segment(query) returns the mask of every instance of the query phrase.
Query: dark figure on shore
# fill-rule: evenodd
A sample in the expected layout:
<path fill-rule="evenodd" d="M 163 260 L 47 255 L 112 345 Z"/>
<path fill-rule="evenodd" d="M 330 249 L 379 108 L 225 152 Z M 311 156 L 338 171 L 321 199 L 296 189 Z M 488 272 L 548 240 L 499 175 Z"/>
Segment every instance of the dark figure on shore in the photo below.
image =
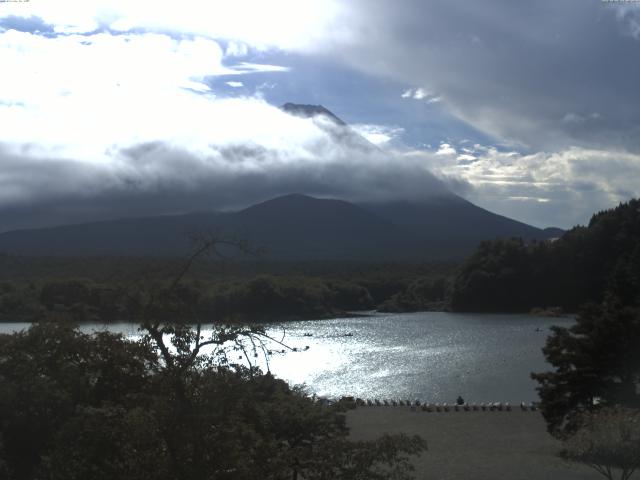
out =
<path fill-rule="evenodd" d="M 456 400 L 456 404 L 461 406 L 464 405 L 464 400 L 461 396 L 457 396 L 459 397 Z"/>

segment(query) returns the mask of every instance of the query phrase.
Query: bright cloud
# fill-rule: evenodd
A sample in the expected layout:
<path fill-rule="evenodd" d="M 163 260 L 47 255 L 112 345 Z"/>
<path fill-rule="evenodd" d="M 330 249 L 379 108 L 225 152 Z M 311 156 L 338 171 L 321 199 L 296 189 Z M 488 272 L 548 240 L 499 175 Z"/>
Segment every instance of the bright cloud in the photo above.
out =
<path fill-rule="evenodd" d="M 450 144 L 443 143 L 436 152 L 406 152 L 408 156 L 421 157 L 430 170 L 456 188 L 461 188 L 466 197 L 491 210 L 541 226 L 557 225 L 563 227 L 573 226 L 578 218 L 581 223 L 585 223 L 593 212 L 627 200 L 631 197 L 640 195 L 640 186 L 637 181 L 640 176 L 640 155 L 619 151 L 588 149 L 573 147 L 554 153 L 541 152 L 530 154 L 524 154 L 514 151 L 503 151 L 491 146 L 476 145 L 455 158 L 455 150 Z M 515 206 L 510 200 L 517 201 Z"/>
<path fill-rule="evenodd" d="M 202 0 L 184 0 L 178 2 L 147 0 L 57 0 L 53 2 L 46 0 L 32 0 L 26 4 L 3 4 L 1 15 L 36 16 L 55 26 L 55 31 L 63 33 L 75 33 L 90 32 L 105 26 L 114 31 L 130 31 L 136 29 L 194 34 L 214 39 L 226 39 L 234 42 L 231 53 L 242 52 L 248 45 L 257 49 L 277 48 L 290 49 L 311 48 L 330 33 L 341 35 L 335 28 L 334 22 L 343 9 L 336 0 L 238 0 L 221 2 Z"/>
<path fill-rule="evenodd" d="M 404 91 L 401 95 L 402 98 L 412 99 L 419 100 L 423 100 L 429 104 L 437 103 L 441 101 L 441 97 L 429 92 L 423 88 L 418 88 L 414 89 L 408 89 Z"/>
<path fill-rule="evenodd" d="M 134 214 L 148 214 L 240 205 L 296 190 L 354 200 L 377 197 L 417 196 L 443 188 L 420 162 L 409 159 L 396 164 L 389 155 L 324 119 L 301 119 L 287 114 L 257 97 L 223 98 L 209 86 L 211 77 L 284 70 L 280 67 L 243 62 L 225 67 L 225 53 L 216 40 L 200 37 L 177 39 L 164 34 L 144 33 L 45 36 L 11 30 L 0 32 L 0 63 L 6 68 L 0 78 L 0 211 L 4 219 L 0 229 L 30 225 L 24 219 L 38 222 L 34 212 L 45 205 L 65 215 L 56 218 L 49 210 L 46 222 L 93 219 L 99 209 L 108 217 Z M 370 125 L 362 128 L 375 143 L 385 143 L 402 132 L 399 128 Z M 245 83 L 230 79 L 226 85 L 240 87 Z"/>
<path fill-rule="evenodd" d="M 441 156 L 452 156 L 456 155 L 457 152 L 455 148 L 449 144 L 445 142 L 441 143 L 436 153 L 436 155 Z"/>
<path fill-rule="evenodd" d="M 399 138 L 404 132 L 404 128 L 393 126 L 360 124 L 350 125 L 357 133 L 361 135 L 374 145 L 385 145 Z"/>
<path fill-rule="evenodd" d="M 216 97 L 207 84 L 207 78 L 222 75 L 239 74 L 236 68 L 223 66 L 224 53 L 216 41 L 199 37 L 181 40 L 155 33 L 115 35 L 106 34 L 57 36 L 53 38 L 10 30 L 0 34 L 0 63 L 5 68 L 0 78 L 0 141 L 12 145 L 31 145 L 33 149 L 56 152 L 74 158 L 95 162 L 111 160 L 110 153 L 113 147 L 160 140 L 184 144 L 196 150 L 212 141 L 244 139 L 245 125 L 234 122 L 234 118 L 247 113 L 246 108 L 255 109 L 250 118 L 263 121 L 265 107 L 257 108 L 254 101 L 239 101 L 231 107 L 229 102 L 213 101 Z M 242 72 L 266 70 L 265 66 L 241 63 Z M 272 121 L 265 129 L 264 136 L 271 138 L 280 123 Z M 242 86 L 242 81 L 227 82 L 234 86 Z"/>

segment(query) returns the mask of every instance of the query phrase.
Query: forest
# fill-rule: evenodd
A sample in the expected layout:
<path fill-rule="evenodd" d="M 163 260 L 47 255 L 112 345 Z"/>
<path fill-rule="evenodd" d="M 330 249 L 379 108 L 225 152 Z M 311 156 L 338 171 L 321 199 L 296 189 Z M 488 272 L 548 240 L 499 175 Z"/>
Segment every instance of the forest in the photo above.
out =
<path fill-rule="evenodd" d="M 400 311 L 442 308 L 448 283 L 456 267 L 451 263 L 403 264 L 344 264 L 225 262 L 206 260 L 196 265 L 182 288 L 191 296 L 194 308 L 201 315 L 229 322 L 263 322 L 272 320 L 315 319 L 341 315 L 347 312 L 373 310 Z M 65 314 L 77 322 L 103 322 L 128 321 L 135 316 L 136 309 L 153 287 L 162 284 L 180 268 L 180 260 L 173 258 L 144 259 L 140 258 L 74 258 L 70 259 L 0 256 L 0 321 L 29 321 L 51 313 Z"/>
<path fill-rule="evenodd" d="M 581 305 L 590 302 L 600 303 L 612 290 L 625 303 L 636 301 L 640 292 L 640 200 L 634 199 L 615 208 L 597 213 L 592 217 L 588 225 L 575 227 L 555 241 L 526 243 L 519 239 L 496 240 L 482 242 L 473 255 L 466 260 L 457 273 L 451 288 L 450 306 L 453 311 L 483 312 L 527 312 L 536 307 L 559 307 L 569 312 L 576 312 Z"/>

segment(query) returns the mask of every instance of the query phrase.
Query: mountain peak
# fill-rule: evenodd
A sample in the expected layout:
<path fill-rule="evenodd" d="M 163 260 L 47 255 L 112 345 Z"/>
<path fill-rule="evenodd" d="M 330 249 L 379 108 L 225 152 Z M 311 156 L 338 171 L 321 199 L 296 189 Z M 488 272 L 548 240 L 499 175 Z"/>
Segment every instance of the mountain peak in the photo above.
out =
<path fill-rule="evenodd" d="M 346 125 L 346 123 L 322 105 L 298 104 L 288 102 L 281 106 L 281 109 L 287 113 L 300 117 L 307 118 L 311 118 L 317 116 L 326 116 L 339 125 Z"/>
<path fill-rule="evenodd" d="M 273 198 L 251 206 L 243 210 L 243 212 L 253 212 L 274 209 L 281 211 L 284 209 L 288 211 L 294 210 L 307 211 L 328 208 L 334 208 L 337 206 L 345 206 L 348 208 L 358 208 L 352 204 L 341 200 L 317 198 L 312 196 L 298 193 L 292 193 Z"/>

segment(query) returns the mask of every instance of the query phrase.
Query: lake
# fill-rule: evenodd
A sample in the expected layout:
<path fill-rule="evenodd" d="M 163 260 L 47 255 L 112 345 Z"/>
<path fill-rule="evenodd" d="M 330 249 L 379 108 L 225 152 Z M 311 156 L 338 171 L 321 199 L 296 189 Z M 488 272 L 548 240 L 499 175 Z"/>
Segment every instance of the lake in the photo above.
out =
<path fill-rule="evenodd" d="M 371 316 L 269 324 L 268 332 L 279 338 L 284 334 L 286 344 L 301 350 L 308 346 L 308 350 L 270 357 L 270 370 L 277 376 L 295 384 L 306 384 L 310 393 L 331 397 L 350 395 L 366 398 L 422 400 L 436 402 L 453 402 L 459 394 L 468 402 L 507 401 L 513 403 L 537 401 L 536 383 L 529 378 L 530 372 L 549 370 L 541 351 L 551 325 L 569 326 L 575 322 L 572 318 L 546 318 L 527 315 L 463 314 L 438 312 L 424 312 L 407 314 L 375 314 Z M 110 325 L 84 324 L 81 329 L 87 331 L 106 329 L 136 336 L 138 327 L 132 324 L 114 324 Z M 29 326 L 23 323 L 0 323 L 0 334 Z"/>

